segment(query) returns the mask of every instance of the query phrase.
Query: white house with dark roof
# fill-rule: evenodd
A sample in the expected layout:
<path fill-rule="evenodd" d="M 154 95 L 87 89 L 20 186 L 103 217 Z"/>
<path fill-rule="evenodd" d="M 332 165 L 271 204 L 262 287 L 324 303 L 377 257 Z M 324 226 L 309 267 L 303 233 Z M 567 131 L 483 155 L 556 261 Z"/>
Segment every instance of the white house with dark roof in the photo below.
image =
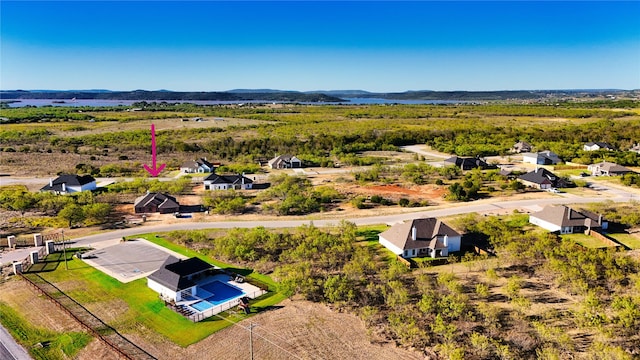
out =
<path fill-rule="evenodd" d="M 619 176 L 634 172 L 633 170 L 617 164 L 609 162 L 599 162 L 601 163 L 592 164 L 588 166 L 588 170 L 590 171 L 593 176 Z"/>
<path fill-rule="evenodd" d="M 96 181 L 91 175 L 61 175 L 54 180 L 50 179 L 49 183 L 40 189 L 40 191 L 46 191 L 53 192 L 57 194 L 63 194 L 95 190 L 97 186 Z"/>
<path fill-rule="evenodd" d="M 529 163 L 537 165 L 553 165 L 562 162 L 558 155 L 553 152 L 549 150 L 539 152 L 535 153 L 522 153 L 523 159 L 523 163 Z"/>
<path fill-rule="evenodd" d="M 211 174 L 203 180 L 205 190 L 228 190 L 232 189 L 239 190 L 247 190 L 252 189 L 253 181 L 243 175 L 225 175 Z"/>
<path fill-rule="evenodd" d="M 186 297 L 196 295 L 196 282 L 194 281 L 198 275 L 206 273 L 209 270 L 215 267 L 196 257 L 183 260 L 170 255 L 169 257 L 159 269 L 147 277 L 147 281 L 148 287 L 160 294 L 164 300 L 178 302 Z"/>
<path fill-rule="evenodd" d="M 592 151 L 605 150 L 612 151 L 616 149 L 611 145 L 605 142 L 588 142 L 583 145 L 583 150 L 586 151 Z"/>
<path fill-rule="evenodd" d="M 461 235 L 450 227 L 437 218 L 424 218 L 407 221 L 394 225 L 387 230 L 379 234 L 379 243 L 384 246 L 395 254 L 404 258 L 423 257 L 447 257 L 450 252 L 460 251 L 461 243 Z"/>
<path fill-rule="evenodd" d="M 608 223 L 601 215 L 586 211 L 578 211 L 563 205 L 548 205 L 539 212 L 530 214 L 529 218 L 529 222 L 533 224 L 541 227 L 551 232 L 558 232 L 562 234 L 578 233 L 593 229 L 601 229 L 606 230 L 608 227 Z"/>
<path fill-rule="evenodd" d="M 268 161 L 268 165 L 271 169 L 275 169 L 298 168 L 302 168 L 302 161 L 294 155 L 288 154 L 283 154 L 285 155 L 280 155 Z"/>

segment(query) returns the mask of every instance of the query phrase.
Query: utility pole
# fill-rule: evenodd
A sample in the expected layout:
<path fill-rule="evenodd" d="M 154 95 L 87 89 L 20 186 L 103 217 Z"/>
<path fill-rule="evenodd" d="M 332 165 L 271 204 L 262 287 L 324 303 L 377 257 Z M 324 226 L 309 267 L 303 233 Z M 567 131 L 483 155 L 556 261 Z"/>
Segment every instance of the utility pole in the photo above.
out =
<path fill-rule="evenodd" d="M 65 265 L 65 269 L 68 270 L 68 267 L 66 253 L 66 248 L 64 236 L 64 230 L 61 230 L 62 236 L 63 254 Z"/>
<path fill-rule="evenodd" d="M 254 360 L 253 345 L 252 335 L 254 324 L 252 323 L 250 323 L 249 328 L 250 344 L 250 359 L 253 360 Z"/>

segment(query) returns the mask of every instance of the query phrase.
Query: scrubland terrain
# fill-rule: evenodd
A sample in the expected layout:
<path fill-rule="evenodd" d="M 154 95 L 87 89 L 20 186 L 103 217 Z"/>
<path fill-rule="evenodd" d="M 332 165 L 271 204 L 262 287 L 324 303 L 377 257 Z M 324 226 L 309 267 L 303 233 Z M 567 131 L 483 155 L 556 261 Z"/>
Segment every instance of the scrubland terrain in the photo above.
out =
<path fill-rule="evenodd" d="M 592 162 L 607 160 L 638 169 L 640 155 L 626 150 L 640 139 L 640 118 L 637 101 L 599 103 L 367 106 L 233 106 L 153 105 L 136 112 L 83 109 L 1 109 L 0 116 L 12 120 L 0 125 L 0 174 L 36 179 L 28 185 L 0 186 L 1 234 L 25 238 L 34 232 L 55 233 L 61 230 L 74 237 L 123 227 L 187 221 L 326 219 L 348 220 L 336 228 L 252 229 L 177 231 L 157 235 L 169 244 L 239 268 L 250 268 L 277 281 L 277 292 L 288 300 L 184 347 L 147 328 L 135 329 L 124 299 L 97 306 L 88 294 L 84 301 L 106 321 L 125 325 L 126 335 L 160 359 L 208 354 L 233 359 L 247 358 L 248 325 L 256 323 L 254 342 L 257 358 L 274 359 L 374 358 L 491 359 L 629 359 L 640 356 L 640 266 L 638 252 L 640 219 L 637 202 L 617 203 L 603 201 L 614 196 L 587 186 L 591 182 L 635 192 L 640 186 L 640 178 L 633 174 L 619 179 L 576 178 Z M 539 150 L 553 149 L 567 164 L 550 169 L 574 183 L 563 197 L 603 197 L 597 204 L 581 204 L 619 224 L 620 238 L 628 249 L 582 245 L 578 240 L 547 233 L 528 224 L 526 214 L 496 211 L 491 214 L 471 214 L 446 218 L 469 242 L 486 242 L 493 255 L 462 252 L 442 261 L 416 260 L 409 270 L 377 243 L 377 236 L 387 225 L 355 228 L 348 219 L 384 214 L 409 213 L 418 209 L 514 199 L 552 199 L 560 195 L 523 188 L 514 178 L 495 169 L 466 171 L 442 165 L 442 157 L 403 152 L 402 145 L 426 144 L 431 152 L 462 156 L 478 156 L 519 168 L 518 156 L 509 153 L 510 146 L 523 138 Z M 104 345 L 84 335 L 78 325 L 14 277 L 0 284 L 0 304 L 13 308 L 24 321 L 59 334 L 73 334 L 87 343 L 74 356 L 81 358 L 116 358 Z M 201 157 L 222 163 L 221 172 L 251 174 L 265 187 L 248 191 L 204 192 L 199 176 L 174 178 L 182 162 Z M 184 205 L 203 205 L 209 212 L 194 212 L 189 220 L 151 214 L 144 225 L 129 225 L 133 199 L 147 191 L 166 191 L 176 195 Z M 93 194 L 65 196 L 37 193 L 37 178 L 45 180 L 60 173 L 89 174 L 113 183 Z M 150 161 L 149 124 L 156 124 L 159 160 L 167 165 L 162 181 L 147 178 L 141 165 Z M 293 153 L 305 162 L 304 170 L 270 170 L 264 165 L 267 159 L 281 153 Z M 588 141 L 607 141 L 619 151 L 583 152 L 582 145 Z M 48 275 L 53 279 L 65 279 L 60 267 Z M 96 286 L 78 279 L 75 287 Z"/>

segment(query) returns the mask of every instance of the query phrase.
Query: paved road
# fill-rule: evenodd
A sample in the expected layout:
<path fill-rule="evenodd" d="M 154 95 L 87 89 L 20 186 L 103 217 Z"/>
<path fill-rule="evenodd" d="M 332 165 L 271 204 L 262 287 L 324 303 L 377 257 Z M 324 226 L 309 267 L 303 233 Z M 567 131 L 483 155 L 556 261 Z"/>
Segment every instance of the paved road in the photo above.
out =
<path fill-rule="evenodd" d="M 608 201 L 625 202 L 632 200 L 640 201 L 640 194 L 636 194 L 617 188 L 612 188 L 598 185 L 599 195 L 587 197 L 579 197 L 568 193 L 556 194 L 553 198 L 538 199 L 534 198 L 523 200 L 494 201 L 490 199 L 482 200 L 470 203 L 460 203 L 434 208 L 424 208 L 415 212 L 367 217 L 343 219 L 358 225 L 389 224 L 397 223 L 406 220 L 425 217 L 440 217 L 470 213 L 485 213 L 510 211 L 517 209 L 528 211 L 539 211 L 544 205 L 557 204 L 588 203 Z M 90 246 L 94 243 L 109 240 L 118 239 L 124 236 L 131 236 L 154 232 L 164 232 L 176 230 L 194 230 L 216 228 L 228 229 L 233 228 L 251 228 L 260 226 L 268 228 L 289 228 L 312 224 L 322 227 L 340 224 L 341 219 L 308 219 L 306 220 L 271 220 L 249 221 L 201 222 L 190 222 L 154 225 L 148 225 L 114 231 L 77 238 L 73 240 L 76 245 L 83 246 Z"/>
<path fill-rule="evenodd" d="M 24 348 L 15 342 L 15 341 L 5 328 L 0 325 L 0 359 L 5 360 L 23 360 L 32 359 Z"/>

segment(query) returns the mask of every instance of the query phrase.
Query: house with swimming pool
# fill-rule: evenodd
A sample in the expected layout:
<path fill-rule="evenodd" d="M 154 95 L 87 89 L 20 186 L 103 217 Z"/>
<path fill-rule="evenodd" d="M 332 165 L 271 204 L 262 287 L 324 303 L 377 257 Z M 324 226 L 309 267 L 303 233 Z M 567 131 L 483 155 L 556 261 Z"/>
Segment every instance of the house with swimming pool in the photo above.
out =
<path fill-rule="evenodd" d="M 245 281 L 243 277 L 235 276 L 198 258 L 180 259 L 170 255 L 162 266 L 156 271 L 147 277 L 147 283 L 150 288 L 158 293 L 165 302 L 175 310 L 192 320 L 198 321 L 232 308 L 240 304 L 243 298 L 253 299 L 267 292 Z"/>

